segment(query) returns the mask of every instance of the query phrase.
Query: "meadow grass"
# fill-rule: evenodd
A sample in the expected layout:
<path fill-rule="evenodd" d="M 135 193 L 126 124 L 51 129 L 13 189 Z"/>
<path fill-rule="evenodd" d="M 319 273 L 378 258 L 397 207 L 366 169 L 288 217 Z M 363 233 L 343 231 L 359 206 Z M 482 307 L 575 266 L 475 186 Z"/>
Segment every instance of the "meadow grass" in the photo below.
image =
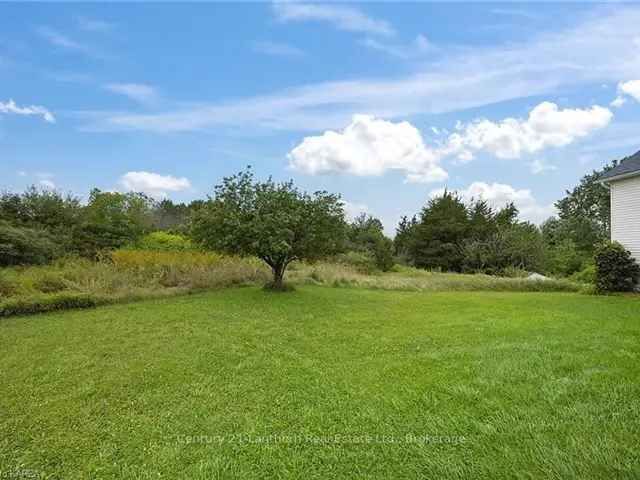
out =
<path fill-rule="evenodd" d="M 133 250 L 120 250 L 111 253 L 97 263 L 79 259 L 61 260 L 51 265 L 0 269 L 0 317 L 74 308 L 82 308 L 149 298 L 172 296 L 237 285 L 263 285 L 271 279 L 270 269 L 258 259 L 223 256 L 218 254 L 193 251 L 178 252 Z M 375 289 L 421 291 L 588 291 L 588 287 L 566 280 L 531 281 L 524 278 L 512 278 L 475 274 L 442 273 L 397 266 L 392 273 L 363 273 L 353 266 L 327 262 L 314 264 L 294 263 L 290 267 L 285 278 L 291 285 L 314 284 Z"/>
<path fill-rule="evenodd" d="M 640 441 L 640 330 L 638 297 L 601 297 L 568 293 L 450 292 L 412 292 L 300 286 L 295 293 L 275 294 L 251 287 L 84 310 L 3 319 L 0 323 L 0 472 L 4 477 L 20 474 L 40 475 L 29 478 L 100 479 L 264 479 L 417 479 L 514 479 L 639 479 L 640 462 L 636 447 Z"/>
<path fill-rule="evenodd" d="M 563 279 L 550 278 L 543 281 L 534 281 L 521 277 L 503 277 L 477 274 L 446 273 L 401 266 L 396 266 L 391 272 L 372 274 L 363 273 L 352 267 L 333 263 L 319 263 L 317 264 L 301 264 L 295 265 L 288 274 L 288 279 L 294 283 L 304 283 L 332 285 L 338 287 L 357 287 L 375 289 L 417 291 L 508 291 L 531 292 L 590 292 L 589 286 Z"/>

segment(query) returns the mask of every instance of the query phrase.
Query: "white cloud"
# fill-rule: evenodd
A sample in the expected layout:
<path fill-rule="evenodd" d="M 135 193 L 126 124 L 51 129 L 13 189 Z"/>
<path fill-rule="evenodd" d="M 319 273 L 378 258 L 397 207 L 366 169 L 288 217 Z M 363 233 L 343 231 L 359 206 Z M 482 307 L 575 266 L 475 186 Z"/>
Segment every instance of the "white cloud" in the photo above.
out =
<path fill-rule="evenodd" d="M 535 159 L 529 164 L 531 172 L 536 175 L 543 173 L 547 171 L 554 171 L 558 168 L 554 165 L 546 163 L 544 160 L 539 159 Z"/>
<path fill-rule="evenodd" d="M 528 10 L 512 8 L 495 8 L 490 11 L 496 15 L 515 17 L 519 17 L 526 20 L 538 20 L 542 18 L 542 16 L 536 13 L 532 12 Z"/>
<path fill-rule="evenodd" d="M 447 56 L 435 58 L 429 63 L 420 63 L 414 74 L 389 78 L 366 78 L 313 84 L 276 91 L 271 94 L 178 108 L 152 114 L 132 112 L 88 112 L 84 114 L 91 123 L 84 129 L 101 131 L 124 130 L 140 130 L 160 133 L 218 128 L 222 126 L 242 127 L 243 131 L 253 133 L 253 129 L 308 131 L 339 128 L 349 122 L 353 112 L 360 112 L 382 118 L 397 119 L 420 114 L 434 114 L 463 110 L 515 99 L 543 95 L 562 90 L 618 81 L 622 78 L 640 78 L 640 47 L 633 42 L 639 36 L 637 26 L 640 22 L 640 8 L 617 5 L 615 9 L 599 7 L 587 17 L 579 16 L 574 26 L 558 31 L 534 35 L 521 42 L 484 47 L 450 48 Z"/>
<path fill-rule="evenodd" d="M 17 170 L 17 175 L 21 177 L 23 177 L 27 176 L 27 172 L 23 170 L 19 170 L 18 172 Z"/>
<path fill-rule="evenodd" d="M 409 44 L 404 44 L 390 43 L 372 38 L 366 38 L 360 41 L 360 44 L 374 50 L 380 51 L 394 57 L 407 60 L 417 58 L 425 54 L 434 50 L 435 48 L 428 40 L 425 36 L 420 34 Z"/>
<path fill-rule="evenodd" d="M 332 4 L 302 3 L 290 2 L 287 1 L 283 2 L 277 2 L 272 5 L 277 19 L 284 22 L 301 21 L 318 21 L 330 23 L 336 28 L 340 30 L 359 32 L 388 36 L 395 33 L 393 27 L 386 21 L 372 18 L 368 16 L 360 10 L 350 6 Z"/>
<path fill-rule="evenodd" d="M 183 177 L 178 178 L 170 175 L 162 175 L 155 173 L 143 171 L 130 171 L 123 175 L 120 180 L 120 184 L 127 190 L 145 193 L 157 198 L 162 198 L 166 196 L 168 192 L 177 192 L 185 190 L 191 187 L 191 184 L 187 178 Z"/>
<path fill-rule="evenodd" d="M 549 147 L 563 147 L 609 124 L 613 116 L 610 110 L 599 106 L 594 106 L 589 109 L 566 109 L 560 110 L 556 104 L 549 102 L 542 102 L 531 110 L 528 119 L 507 118 L 498 123 L 486 119 L 478 120 L 466 125 L 457 125 L 458 132 L 451 134 L 444 149 L 447 154 L 457 154 L 462 161 L 470 161 L 473 151 L 485 151 L 499 158 L 518 158 L 525 154 L 534 153 Z"/>
<path fill-rule="evenodd" d="M 47 189 L 52 190 L 56 189 L 56 185 L 52 180 L 46 179 L 44 179 L 39 181 L 39 185 L 44 188 Z"/>
<path fill-rule="evenodd" d="M 88 52 L 87 46 L 75 41 L 66 35 L 48 27 L 43 26 L 36 29 L 36 32 L 54 46 L 60 47 L 71 50 L 75 50 L 81 52 Z"/>
<path fill-rule="evenodd" d="M 626 102 L 626 98 L 623 96 L 620 95 L 616 97 L 610 104 L 611 107 L 619 108 L 623 106 Z"/>
<path fill-rule="evenodd" d="M 316 174 L 335 172 L 359 175 L 381 175 L 388 170 L 400 170 L 406 172 L 408 182 L 426 182 L 441 181 L 447 178 L 447 174 L 439 165 L 439 159 L 436 153 L 426 147 L 419 131 L 408 122 L 394 123 L 366 115 L 354 115 L 351 123 L 341 131 L 327 131 L 319 136 L 307 137 L 287 155 L 290 166 L 305 173 Z"/>
<path fill-rule="evenodd" d="M 618 87 L 620 92 L 624 94 L 628 95 L 634 98 L 635 100 L 640 102 L 640 80 L 633 80 L 629 81 L 620 83 Z"/>
<path fill-rule="evenodd" d="M 555 208 L 553 204 L 545 205 L 541 205 L 535 198 L 529 189 L 516 189 L 510 185 L 498 183 L 473 182 L 466 189 L 456 190 L 463 201 L 468 202 L 476 200 L 485 200 L 493 209 L 497 210 L 502 208 L 508 203 L 513 202 L 520 211 L 520 217 L 538 225 L 551 216 L 555 214 Z M 442 195 L 445 189 L 437 189 L 430 192 L 430 198 Z"/>
<path fill-rule="evenodd" d="M 89 44 L 75 40 L 68 35 L 46 26 L 43 26 L 36 28 L 36 33 L 46 40 L 50 44 L 57 48 L 85 55 L 85 56 L 100 60 L 110 58 L 110 56 L 98 50 Z"/>
<path fill-rule="evenodd" d="M 342 201 L 346 216 L 350 220 L 357 218 L 360 214 L 365 213 L 369 213 L 370 211 L 367 205 L 360 203 L 354 203 L 344 200 Z"/>
<path fill-rule="evenodd" d="M 77 16 L 76 21 L 80 29 L 91 32 L 107 32 L 113 30 L 115 24 L 103 20 L 81 16 Z"/>
<path fill-rule="evenodd" d="M 626 96 L 632 97 L 636 101 L 640 102 L 640 80 L 629 80 L 631 81 L 621 82 L 618 85 L 618 96 L 611 102 L 611 106 L 618 107 L 622 106 L 626 101 Z"/>
<path fill-rule="evenodd" d="M 267 41 L 259 41 L 252 44 L 255 51 L 269 55 L 275 56 L 292 57 L 300 57 L 305 56 L 305 52 L 299 48 L 283 43 Z"/>
<path fill-rule="evenodd" d="M 160 98 L 157 91 L 154 87 L 145 84 L 127 83 L 115 83 L 111 84 L 104 85 L 105 89 L 114 93 L 123 95 L 141 104 L 151 104 L 156 102 Z"/>
<path fill-rule="evenodd" d="M 55 116 L 47 109 L 45 107 L 34 105 L 22 107 L 18 106 L 11 98 L 8 102 L 0 102 L 0 113 L 22 115 L 40 115 L 46 122 L 55 123 Z"/>

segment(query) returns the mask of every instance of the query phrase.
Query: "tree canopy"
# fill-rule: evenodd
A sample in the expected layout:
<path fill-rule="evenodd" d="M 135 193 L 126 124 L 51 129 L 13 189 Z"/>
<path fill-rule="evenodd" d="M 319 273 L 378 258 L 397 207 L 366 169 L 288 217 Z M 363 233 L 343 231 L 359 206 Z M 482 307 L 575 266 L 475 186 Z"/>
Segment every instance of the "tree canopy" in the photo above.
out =
<path fill-rule="evenodd" d="M 592 254 L 598 244 L 608 239 L 610 235 L 610 193 L 608 188 L 600 183 L 599 179 L 603 174 L 616 166 L 618 162 L 614 161 L 609 165 L 605 166 L 602 170 L 595 170 L 582 177 L 578 185 L 571 190 L 566 190 L 566 196 L 554 203 L 558 211 L 560 233 L 563 238 L 569 238 L 581 250 Z"/>
<path fill-rule="evenodd" d="M 372 259 L 376 269 L 383 271 L 389 271 L 394 264 L 393 253 L 393 241 L 385 236 L 382 222 L 378 219 L 366 213 L 362 213 L 352 221 L 348 227 L 347 234 L 347 249 L 358 252 L 362 252 Z"/>
<path fill-rule="evenodd" d="M 282 290 L 285 271 L 291 262 L 297 260 L 315 260 L 339 251 L 343 245 L 346 229 L 343 206 L 339 196 L 322 191 L 311 194 L 298 190 L 291 181 L 276 183 L 271 178 L 264 182 L 256 181 L 251 170 L 247 170 L 223 179 L 222 183 L 216 186 L 213 197 L 194 213 L 191 232 L 195 240 L 208 248 L 232 254 L 253 255 L 261 259 L 271 267 L 273 274 L 273 288 Z"/>

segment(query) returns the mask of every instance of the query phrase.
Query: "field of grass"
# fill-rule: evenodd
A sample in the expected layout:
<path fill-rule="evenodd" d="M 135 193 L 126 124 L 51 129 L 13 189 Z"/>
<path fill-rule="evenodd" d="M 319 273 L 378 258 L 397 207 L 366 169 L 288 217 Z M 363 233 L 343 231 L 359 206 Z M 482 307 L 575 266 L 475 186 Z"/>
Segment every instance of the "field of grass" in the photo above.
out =
<path fill-rule="evenodd" d="M 172 252 L 133 250 L 120 250 L 111 253 L 102 260 L 95 262 L 79 259 L 62 259 L 50 265 L 23 267 L 0 268 L 0 317 L 79 308 L 150 298 L 167 297 L 238 285 L 263 285 L 272 277 L 267 265 L 255 258 L 224 257 L 218 254 L 192 251 Z M 361 273 L 355 266 L 335 263 L 304 264 L 294 262 L 287 273 L 286 281 L 298 285 L 309 284 L 393 290 L 430 291 L 588 291 L 588 286 L 564 280 L 530 281 L 524 278 L 509 278 L 475 274 L 439 273 L 398 266 L 394 272 L 371 274 Z"/>
<path fill-rule="evenodd" d="M 251 287 L 28 317 L 0 320 L 0 478 L 125 479 L 303 478 L 308 479 L 455 479 L 538 479 L 640 478 L 640 407 L 640 299 L 636 297 L 598 297 L 571 293 L 415 292 L 306 286 L 287 294 L 270 293 Z"/>

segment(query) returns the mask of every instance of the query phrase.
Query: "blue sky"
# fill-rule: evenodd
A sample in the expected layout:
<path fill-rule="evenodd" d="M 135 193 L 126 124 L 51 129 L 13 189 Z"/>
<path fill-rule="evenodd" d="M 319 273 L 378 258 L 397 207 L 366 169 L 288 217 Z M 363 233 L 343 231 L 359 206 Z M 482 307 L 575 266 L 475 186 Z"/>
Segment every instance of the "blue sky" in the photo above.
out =
<path fill-rule="evenodd" d="M 0 189 L 21 190 L 31 183 L 84 195 L 93 187 L 109 190 L 135 189 L 181 201 L 204 197 L 221 178 L 251 164 L 259 176 L 293 180 L 307 190 L 325 189 L 342 193 L 352 215 L 363 210 L 380 217 L 391 234 L 400 215 L 416 213 L 428 198 L 444 188 L 458 190 L 465 198 L 484 197 L 496 206 L 513 199 L 525 218 L 538 222 L 554 213 L 552 204 L 586 172 L 640 149 L 640 31 L 640 5 L 581 3 L 334 3 L 253 3 L 159 4 L 2 4 L 0 22 Z"/>

